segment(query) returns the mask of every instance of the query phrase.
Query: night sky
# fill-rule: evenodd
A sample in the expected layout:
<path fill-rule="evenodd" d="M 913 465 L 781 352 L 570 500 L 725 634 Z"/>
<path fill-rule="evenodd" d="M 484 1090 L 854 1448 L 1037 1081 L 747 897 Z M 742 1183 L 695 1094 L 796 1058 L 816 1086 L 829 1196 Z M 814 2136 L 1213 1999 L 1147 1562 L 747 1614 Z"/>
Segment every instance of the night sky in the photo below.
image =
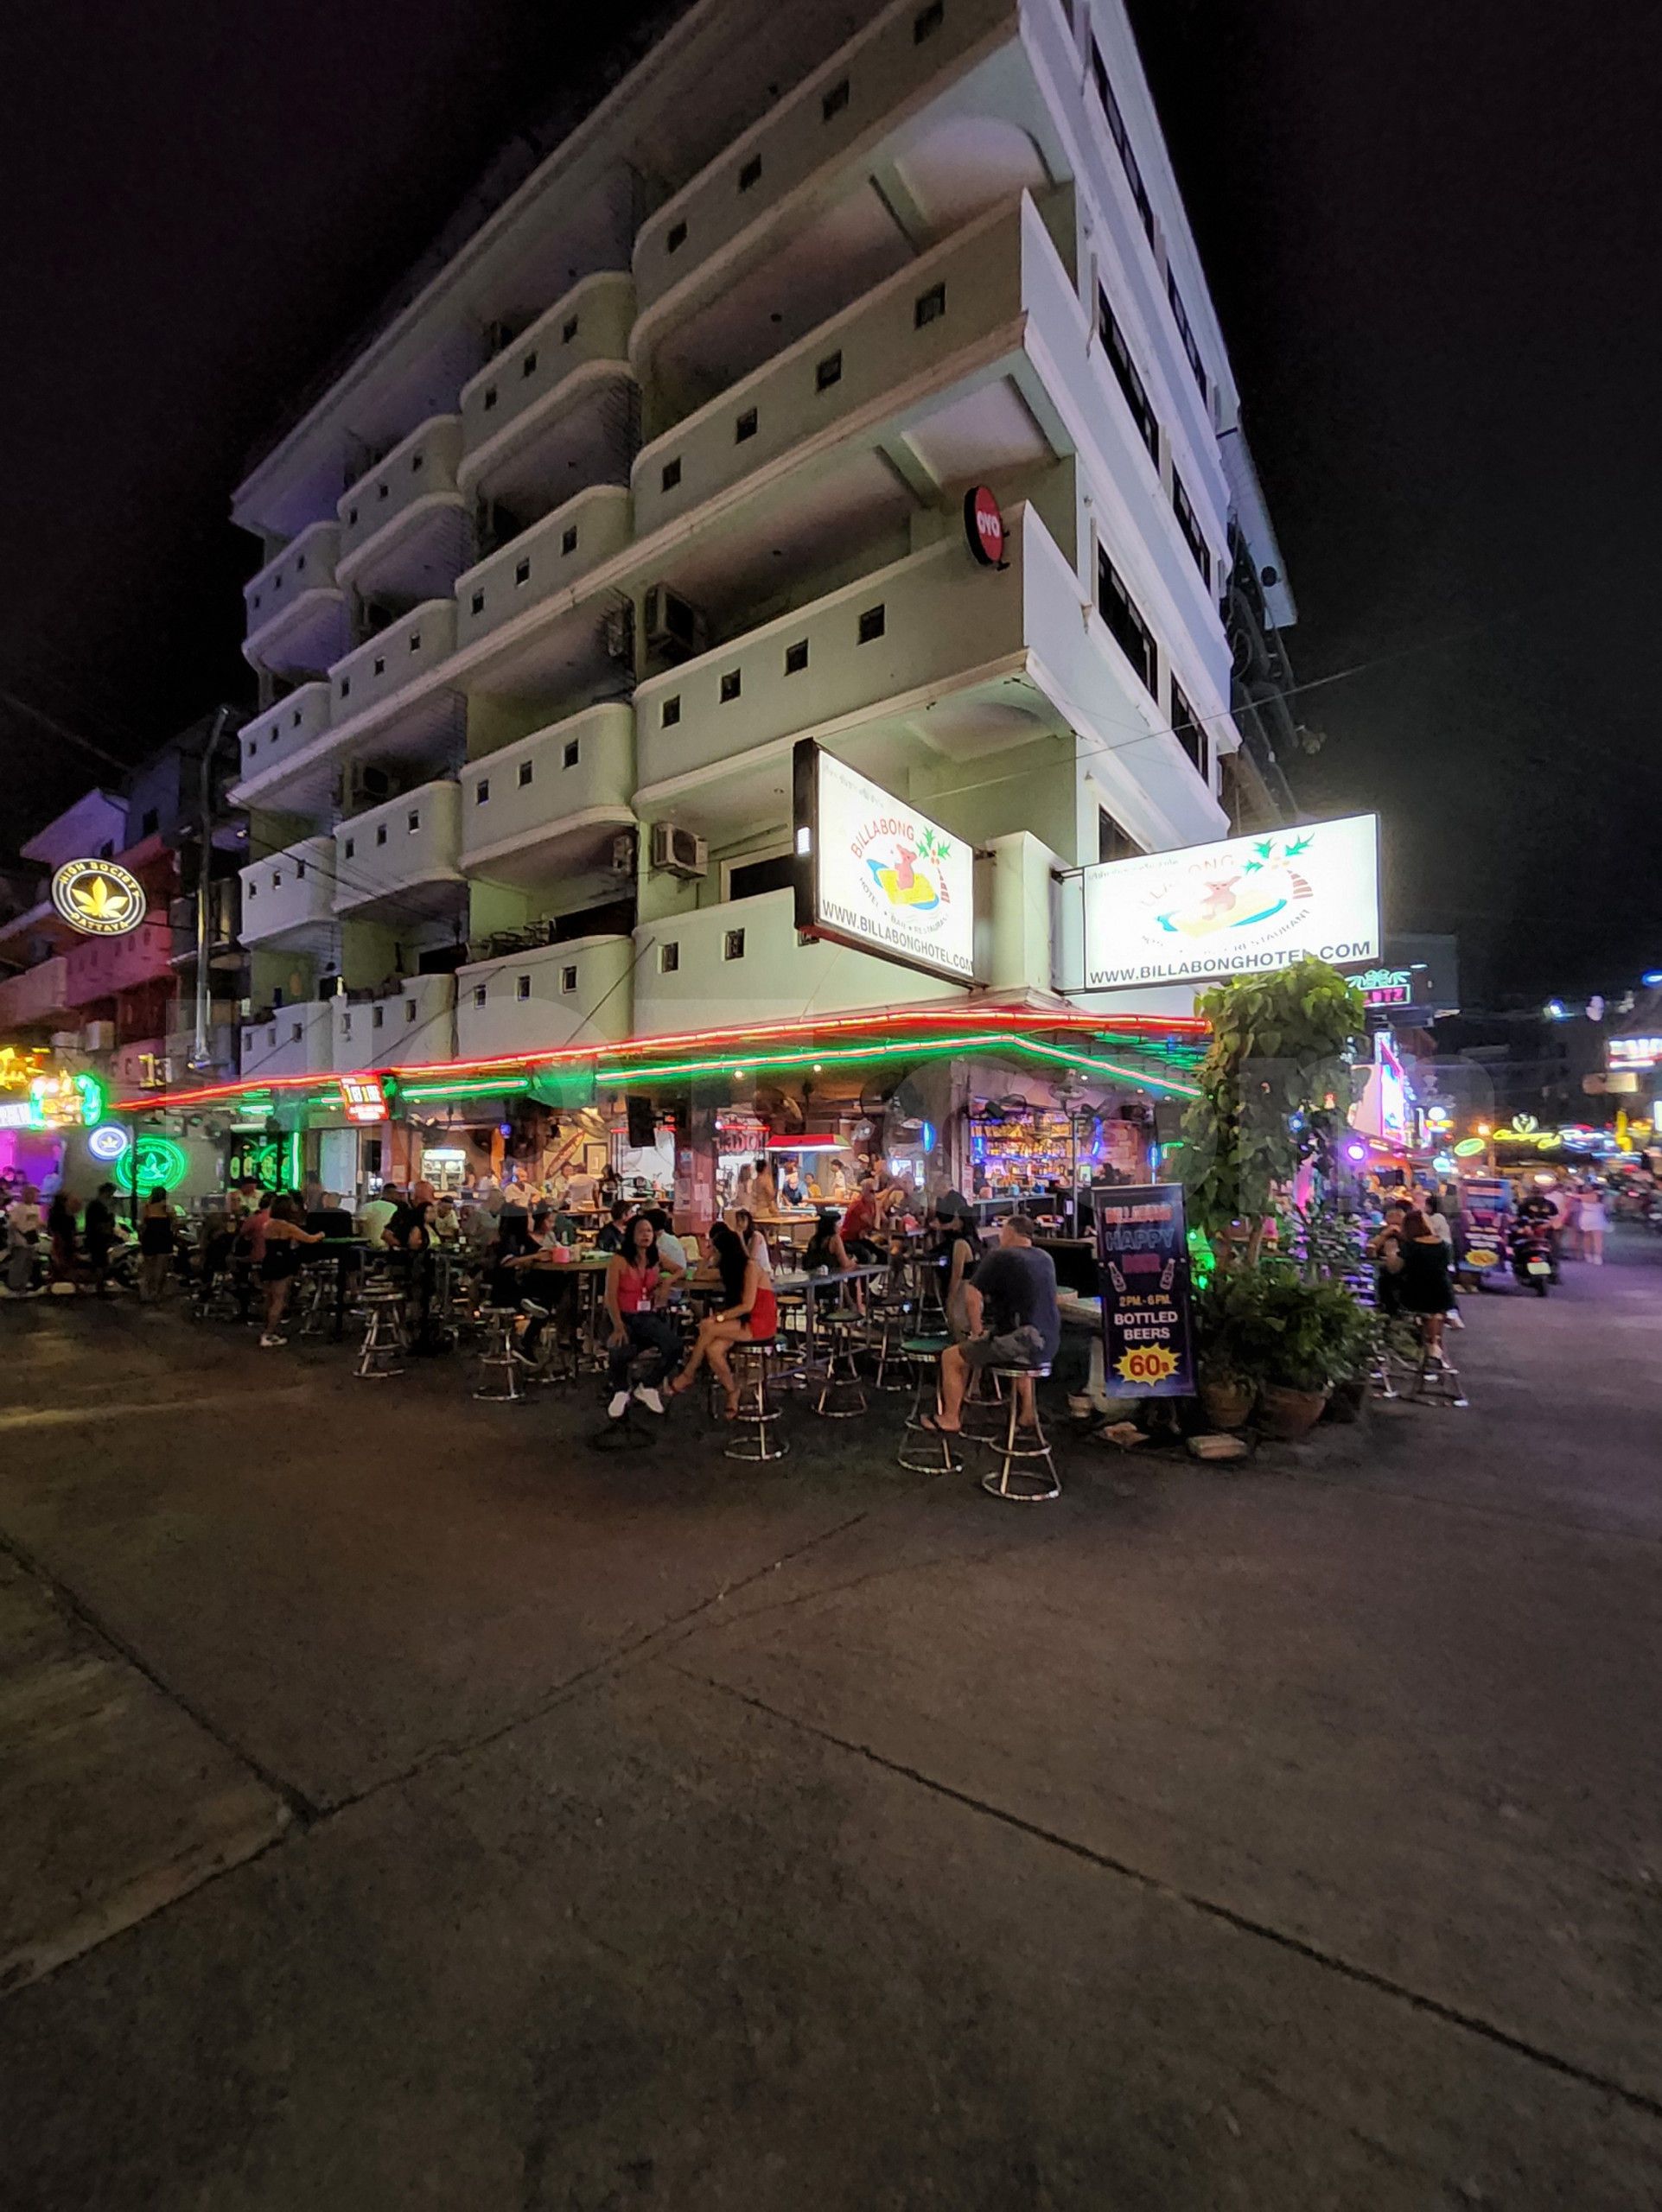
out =
<path fill-rule="evenodd" d="M 1389 923 L 1461 934 L 1468 1004 L 1482 992 L 1572 995 L 1662 965 L 1658 692 L 1650 651 L 1660 590 L 1645 520 L 1656 474 L 1652 333 L 1662 221 L 1652 150 L 1662 64 L 1649 0 L 1611 0 L 1582 20 L 1535 0 L 1385 9 L 1324 0 L 1133 0 L 1133 12 L 1248 410 L 1248 427 L 1302 618 L 1292 639 L 1302 720 L 1326 742 L 1289 770 L 1310 813 L 1379 808 L 1385 818 Z M 0 237 L 10 335 L 0 371 L 8 480 L 0 518 L 0 687 L 130 761 L 225 695 L 246 700 L 239 586 L 256 562 L 224 514 L 246 455 L 435 235 L 503 143 L 598 82 L 606 37 L 650 13 L 625 3 L 594 14 L 513 0 L 139 9 L 82 1 L 11 21 Z M 104 771 L 0 696 L 8 848 Z"/>

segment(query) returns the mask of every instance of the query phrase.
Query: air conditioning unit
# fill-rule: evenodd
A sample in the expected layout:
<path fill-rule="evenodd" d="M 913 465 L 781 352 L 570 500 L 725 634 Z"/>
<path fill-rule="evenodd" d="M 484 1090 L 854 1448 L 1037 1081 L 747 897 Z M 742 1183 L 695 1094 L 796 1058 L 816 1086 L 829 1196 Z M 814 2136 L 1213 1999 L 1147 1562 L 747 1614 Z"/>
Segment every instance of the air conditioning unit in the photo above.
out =
<path fill-rule="evenodd" d="M 110 1020 L 99 1020 L 86 1024 L 71 1045 L 87 1053 L 110 1052 L 115 1049 L 115 1024 Z"/>
<path fill-rule="evenodd" d="M 652 868 L 689 880 L 703 879 L 708 873 L 708 848 L 705 839 L 666 821 L 653 823 L 651 830 L 650 860 Z"/>
<path fill-rule="evenodd" d="M 614 664 L 633 670 L 634 657 L 634 613 L 633 601 L 625 600 L 621 603 L 608 609 L 602 620 L 602 648 L 607 658 Z"/>
<path fill-rule="evenodd" d="M 614 836 L 610 845 L 608 866 L 612 874 L 626 880 L 634 877 L 637 863 L 637 842 L 634 831 L 625 830 Z"/>
<path fill-rule="evenodd" d="M 336 804 L 341 815 L 348 817 L 394 797 L 395 785 L 392 772 L 385 767 L 361 762 L 350 762 L 341 770 L 336 784 Z"/>
<path fill-rule="evenodd" d="M 692 606 L 665 585 L 649 587 L 643 602 L 643 623 L 648 651 L 682 660 L 704 652 L 707 642 L 707 628 L 703 616 Z"/>

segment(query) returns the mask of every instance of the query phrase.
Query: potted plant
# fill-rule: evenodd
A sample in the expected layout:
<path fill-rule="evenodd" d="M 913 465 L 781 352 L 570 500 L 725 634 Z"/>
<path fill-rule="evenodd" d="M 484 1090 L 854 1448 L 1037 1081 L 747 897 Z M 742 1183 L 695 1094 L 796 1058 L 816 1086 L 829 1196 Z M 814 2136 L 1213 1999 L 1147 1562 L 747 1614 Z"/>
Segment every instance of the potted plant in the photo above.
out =
<path fill-rule="evenodd" d="M 1366 1318 L 1353 1295 L 1338 1282 L 1306 1282 L 1293 1275 L 1270 1276 L 1258 1315 L 1263 1378 L 1259 1396 L 1258 1425 L 1264 1434 L 1285 1441 L 1302 1436 L 1321 1418 L 1334 1382 L 1353 1372 L 1366 1339 Z"/>
<path fill-rule="evenodd" d="M 1232 1430 L 1243 1427 L 1251 1417 L 1261 1379 L 1253 1370 L 1252 1310 L 1262 1279 L 1257 1271 L 1217 1269 L 1195 1294 L 1192 1308 L 1195 1334 L 1198 1393 L 1208 1421 L 1215 1430 Z"/>

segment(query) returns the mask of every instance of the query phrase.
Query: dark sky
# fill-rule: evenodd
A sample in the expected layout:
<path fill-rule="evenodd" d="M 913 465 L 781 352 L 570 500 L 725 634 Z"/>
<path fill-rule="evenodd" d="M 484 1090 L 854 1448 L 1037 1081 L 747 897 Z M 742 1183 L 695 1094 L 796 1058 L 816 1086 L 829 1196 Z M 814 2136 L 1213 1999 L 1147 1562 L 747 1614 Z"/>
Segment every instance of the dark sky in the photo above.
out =
<path fill-rule="evenodd" d="M 1650 0 L 1609 0 L 1578 18 L 1542 0 L 1431 0 L 1387 9 L 1349 0 L 1134 0 L 1133 11 L 1249 410 L 1248 425 L 1302 613 L 1293 656 L 1302 682 L 1370 664 L 1296 702 L 1325 747 L 1292 773 L 1312 813 L 1378 806 L 1385 817 L 1389 918 L 1401 928 L 1460 930 L 1471 987 L 1569 995 L 1662 963 L 1662 761 L 1648 734 L 1656 715 L 1653 382 L 1662 211 L 1654 149 L 1662 67 Z M 244 696 L 239 586 L 254 563 L 224 511 L 245 454 L 439 228 L 501 143 L 594 79 L 602 40 L 647 13 L 628 2 L 592 13 L 530 0 L 271 0 L 264 8 L 80 2 L 9 22 L 0 229 L 10 331 L 0 372 L 8 485 L 0 513 L 0 686 L 131 760 L 227 692 Z M 0 701 L 8 845 L 85 786 L 99 765 Z"/>

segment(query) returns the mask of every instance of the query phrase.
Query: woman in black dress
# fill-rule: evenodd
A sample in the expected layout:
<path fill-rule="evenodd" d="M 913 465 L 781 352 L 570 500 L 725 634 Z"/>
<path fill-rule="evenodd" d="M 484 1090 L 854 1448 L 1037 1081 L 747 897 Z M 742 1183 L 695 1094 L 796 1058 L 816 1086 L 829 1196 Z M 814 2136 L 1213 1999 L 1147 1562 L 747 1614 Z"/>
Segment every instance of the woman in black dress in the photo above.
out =
<path fill-rule="evenodd" d="M 1445 1319 L 1455 1302 L 1449 1272 L 1449 1249 L 1434 1231 L 1423 1213 L 1416 1208 L 1407 1214 L 1401 1230 L 1402 1270 L 1395 1281 L 1403 1309 L 1418 1317 L 1426 1349 L 1434 1359 L 1445 1363 L 1442 1344 Z"/>

